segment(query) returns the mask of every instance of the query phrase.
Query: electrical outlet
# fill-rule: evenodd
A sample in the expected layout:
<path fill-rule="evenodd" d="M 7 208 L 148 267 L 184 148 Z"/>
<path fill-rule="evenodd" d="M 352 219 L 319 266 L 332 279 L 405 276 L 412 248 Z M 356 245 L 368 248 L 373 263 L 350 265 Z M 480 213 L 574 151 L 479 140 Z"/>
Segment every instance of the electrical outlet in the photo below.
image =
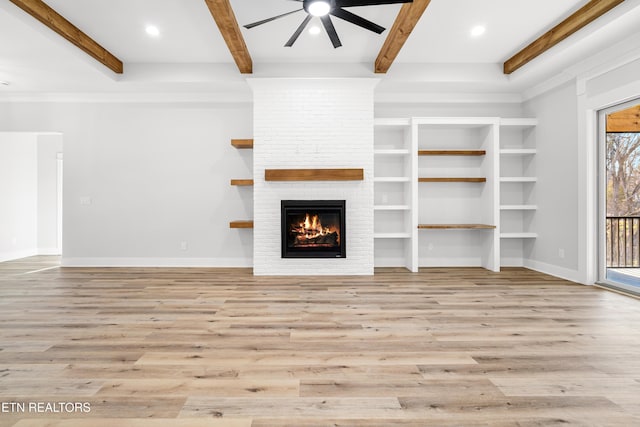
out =
<path fill-rule="evenodd" d="M 565 257 L 565 250 L 561 248 L 558 250 L 558 254 L 559 258 L 564 259 Z"/>
<path fill-rule="evenodd" d="M 182 241 L 180 244 L 180 250 L 185 251 L 188 249 L 188 245 L 186 241 Z"/>

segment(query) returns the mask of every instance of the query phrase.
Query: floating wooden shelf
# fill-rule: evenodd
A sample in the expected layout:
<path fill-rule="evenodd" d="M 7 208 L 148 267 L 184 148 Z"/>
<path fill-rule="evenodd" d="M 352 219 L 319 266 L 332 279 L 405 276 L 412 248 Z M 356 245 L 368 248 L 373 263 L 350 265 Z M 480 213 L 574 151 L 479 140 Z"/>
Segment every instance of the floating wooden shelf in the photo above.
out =
<path fill-rule="evenodd" d="M 231 229 L 232 228 L 236 228 L 240 229 L 241 228 L 246 229 L 253 228 L 254 224 L 253 220 L 238 220 L 234 221 L 231 221 L 229 225 Z"/>
<path fill-rule="evenodd" d="M 252 179 L 232 179 L 231 178 L 230 183 L 232 186 L 253 186 L 254 184 L 254 180 Z"/>
<path fill-rule="evenodd" d="M 254 143 L 253 139 L 232 139 L 231 141 L 231 145 L 236 148 L 239 149 L 253 149 L 253 143 Z"/>
<path fill-rule="evenodd" d="M 468 182 L 481 183 L 486 182 L 486 178 L 482 177 L 471 178 L 459 177 L 444 177 L 440 178 L 428 177 L 422 177 L 418 178 L 418 182 Z"/>
<path fill-rule="evenodd" d="M 419 224 L 417 229 L 495 229 L 496 227 L 495 225 L 479 224 Z"/>
<path fill-rule="evenodd" d="M 418 155 L 421 156 L 482 156 L 486 154 L 486 150 L 418 150 Z"/>
<path fill-rule="evenodd" d="M 364 169 L 265 169 L 265 181 L 337 181 L 360 180 L 364 179 Z"/>

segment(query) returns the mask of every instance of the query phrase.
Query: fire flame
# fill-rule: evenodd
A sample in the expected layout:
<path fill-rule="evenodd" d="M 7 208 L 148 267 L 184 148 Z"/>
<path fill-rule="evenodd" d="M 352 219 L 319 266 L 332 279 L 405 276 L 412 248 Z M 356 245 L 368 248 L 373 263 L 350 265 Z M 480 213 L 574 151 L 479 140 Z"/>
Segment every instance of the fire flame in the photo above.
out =
<path fill-rule="evenodd" d="M 324 227 L 321 223 L 319 215 L 311 215 L 306 212 L 304 220 L 298 224 L 292 224 L 291 230 L 296 236 L 296 240 L 297 244 L 304 244 L 309 241 L 333 233 L 338 233 L 334 226 L 328 227 Z M 339 240 L 339 233 L 337 236 Z"/>

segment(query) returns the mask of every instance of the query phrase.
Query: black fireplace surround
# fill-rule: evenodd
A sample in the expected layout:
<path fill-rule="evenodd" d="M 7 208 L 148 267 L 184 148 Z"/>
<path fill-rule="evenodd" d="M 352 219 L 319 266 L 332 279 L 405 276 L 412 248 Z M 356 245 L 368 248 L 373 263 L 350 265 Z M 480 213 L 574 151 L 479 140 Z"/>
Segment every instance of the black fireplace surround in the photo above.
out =
<path fill-rule="evenodd" d="M 346 258 L 345 213 L 345 200 L 281 200 L 281 228 L 282 258 Z"/>

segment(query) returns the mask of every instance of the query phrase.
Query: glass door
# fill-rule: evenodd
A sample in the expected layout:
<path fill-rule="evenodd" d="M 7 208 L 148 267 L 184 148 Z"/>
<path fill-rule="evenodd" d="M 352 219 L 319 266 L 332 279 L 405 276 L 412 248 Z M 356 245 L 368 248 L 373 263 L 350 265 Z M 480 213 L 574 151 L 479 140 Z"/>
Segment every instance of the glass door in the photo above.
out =
<path fill-rule="evenodd" d="M 640 293 L 640 99 L 600 111 L 599 123 L 600 167 L 600 200 L 599 237 L 600 283 L 612 286 L 636 293 Z"/>

